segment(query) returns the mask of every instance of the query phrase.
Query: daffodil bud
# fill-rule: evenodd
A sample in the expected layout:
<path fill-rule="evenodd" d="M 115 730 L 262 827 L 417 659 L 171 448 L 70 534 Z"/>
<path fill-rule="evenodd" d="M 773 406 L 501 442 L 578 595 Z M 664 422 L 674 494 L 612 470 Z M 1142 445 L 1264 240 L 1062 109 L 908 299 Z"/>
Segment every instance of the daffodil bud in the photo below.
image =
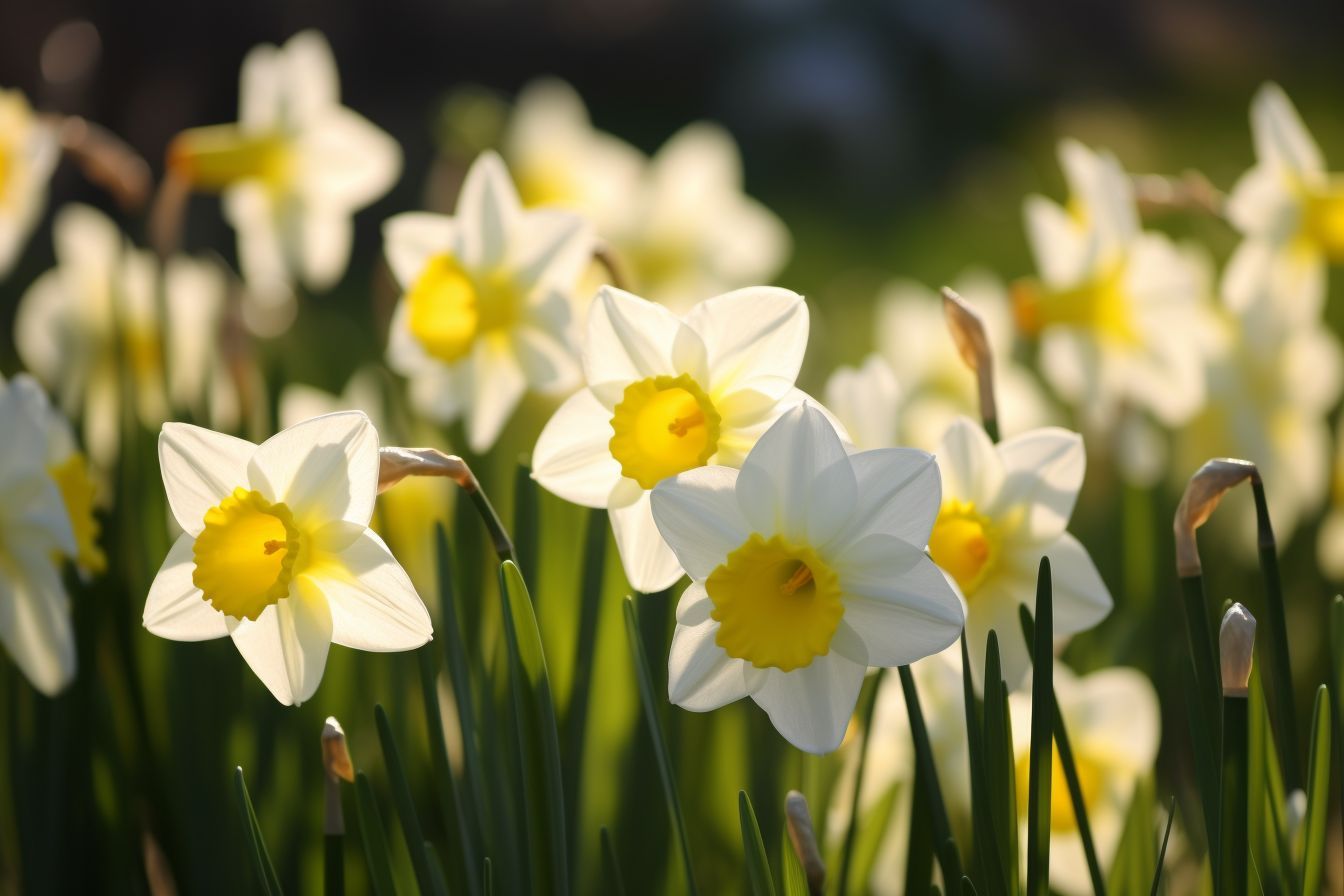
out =
<path fill-rule="evenodd" d="M 786 822 L 789 838 L 806 876 L 810 893 L 814 896 L 820 896 L 824 891 L 826 868 L 816 838 L 808 805 L 805 796 L 800 791 L 790 790 L 786 796 Z"/>
<path fill-rule="evenodd" d="M 1207 521 L 1225 493 L 1237 484 L 1258 474 L 1255 464 L 1249 461 L 1229 458 L 1216 458 L 1208 461 L 1191 477 L 1176 512 L 1173 525 L 1175 540 L 1177 573 L 1183 578 L 1198 576 L 1202 571 L 1195 531 Z"/>
<path fill-rule="evenodd" d="M 1244 606 L 1235 602 L 1224 615 L 1220 629 L 1220 647 L 1222 690 L 1225 697 L 1243 697 L 1247 695 L 1253 660 L 1256 620 Z"/>
<path fill-rule="evenodd" d="M 992 350 L 984 322 L 980 314 L 952 289 L 944 286 L 941 291 L 945 318 L 953 340 L 962 359 L 977 376 L 981 418 L 986 421 L 997 421 L 997 412 L 993 381 L 993 367 Z"/>
<path fill-rule="evenodd" d="M 344 731 L 338 720 L 332 715 L 325 720 L 321 737 L 324 772 L 324 835 L 337 836 L 344 834 L 345 830 L 339 786 L 339 779 L 352 783 L 354 779 L 354 769 L 348 750 Z"/>
<path fill-rule="evenodd" d="M 475 491 L 478 486 L 475 478 L 462 458 L 431 448 L 382 447 L 379 453 L 380 464 L 378 489 L 379 493 L 384 492 L 408 476 L 434 476 L 450 478 L 466 491 Z"/>

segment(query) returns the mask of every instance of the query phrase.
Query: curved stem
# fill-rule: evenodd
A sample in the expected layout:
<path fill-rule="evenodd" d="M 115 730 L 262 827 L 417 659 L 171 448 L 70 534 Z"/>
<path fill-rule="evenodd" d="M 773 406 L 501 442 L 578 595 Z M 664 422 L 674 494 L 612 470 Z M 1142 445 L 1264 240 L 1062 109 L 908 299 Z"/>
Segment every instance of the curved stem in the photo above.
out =
<path fill-rule="evenodd" d="M 380 449 L 379 493 L 384 492 L 408 476 L 433 476 L 449 478 L 456 483 L 473 503 L 491 536 L 496 555 L 500 561 L 515 560 L 512 541 L 496 512 L 475 476 L 462 458 L 431 448 L 384 447 Z"/>

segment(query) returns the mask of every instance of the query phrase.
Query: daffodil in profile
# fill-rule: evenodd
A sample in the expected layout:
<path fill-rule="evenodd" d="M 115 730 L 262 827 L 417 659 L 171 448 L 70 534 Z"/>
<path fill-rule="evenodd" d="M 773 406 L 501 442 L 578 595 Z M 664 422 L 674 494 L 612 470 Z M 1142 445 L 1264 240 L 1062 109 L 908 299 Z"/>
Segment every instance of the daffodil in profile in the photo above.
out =
<path fill-rule="evenodd" d="M 0 279 L 8 273 L 41 215 L 46 201 L 48 182 L 59 159 L 60 149 L 55 127 L 37 116 L 22 93 L 12 89 L 0 89 Z"/>
<path fill-rule="evenodd" d="M 1197 253 L 1178 246 L 1164 235 L 1141 229 L 1131 181 L 1114 156 L 1066 139 L 1058 150 L 1071 195 L 1066 206 L 1037 195 L 1027 198 L 1025 209 L 1027 232 L 1040 278 L 1020 281 L 1013 288 L 1014 315 L 1021 332 L 1041 339 L 1041 369 L 1050 385 L 1078 411 L 1087 428 L 1109 433 L 1124 409 L 1132 407 L 1169 426 L 1181 424 L 1201 407 L 1205 395 L 1201 352 L 1210 323 L 1209 276 Z"/>
<path fill-rule="evenodd" d="M 573 291 L 594 250 L 592 230 L 576 215 L 556 209 L 524 210 L 502 162 L 495 153 L 484 153 L 467 172 L 454 216 L 410 212 L 390 218 L 384 226 L 385 254 L 403 294 L 394 312 L 388 344 L 388 365 L 410 379 L 411 402 L 426 418 L 445 423 L 464 416 L 469 447 L 478 454 L 489 449 L 527 391 L 563 397 L 581 383 L 573 345 Z"/>
<path fill-rule="evenodd" d="M 229 636 L 254 672 L 280 703 L 297 705 L 311 697 L 320 683 L 331 643 L 376 652 L 411 650 L 429 640 L 432 630 L 429 615 L 403 569 L 368 524 L 374 507 L 379 471 L 378 435 L 363 412 L 342 412 L 314 418 L 282 431 L 260 445 L 187 424 L 165 423 L 159 440 L 160 465 L 171 510 L 184 533 L 172 547 L 149 592 L 142 621 L 150 632 L 172 640 L 195 641 Z"/>
<path fill-rule="evenodd" d="M 966 603 L 966 629 L 975 680 L 982 678 L 986 639 L 991 628 L 998 633 L 1004 679 L 1011 689 L 1019 684 L 1030 663 L 1020 634 L 1019 605 L 1034 606 L 1037 571 L 1042 556 L 1050 557 L 1054 590 L 1054 629 L 1059 636 L 1077 633 L 1098 623 L 1109 613 L 1113 599 L 1082 544 L 1066 530 L 1085 474 L 1085 452 L 1080 435 L 1058 428 L 1042 428 L 993 444 L 979 425 L 963 417 L 950 426 L 936 453 L 942 477 L 941 504 L 927 542 L 930 556 L 956 584 Z"/>
<path fill-rule="evenodd" d="M 582 361 L 587 386 L 569 398 L 546 424 L 533 451 L 533 475 L 544 488 L 578 505 L 607 508 L 628 581 L 636 590 L 648 593 L 668 588 L 680 578 L 682 566 L 659 534 L 650 509 L 650 492 L 661 480 L 704 465 L 739 467 L 756 441 L 779 416 L 808 397 L 793 386 L 807 343 L 809 320 L 804 298 L 783 288 L 751 287 L 708 299 L 680 318 L 665 307 L 608 286 L 600 292 L 588 314 Z"/>
<path fill-rule="evenodd" d="M 1094 845 L 1104 874 L 1115 858 L 1138 783 L 1152 773 L 1161 734 L 1160 708 L 1151 682 L 1139 671 L 1123 667 L 1107 668 L 1079 678 L 1059 663 L 1055 664 L 1054 689 L 1059 711 L 1066 727 Z M 1050 889 L 1066 896 L 1081 896 L 1094 892 L 1078 826 L 1059 754 L 1053 751 L 1050 811 Z M 1018 692 L 1009 697 L 1016 772 L 1017 814 L 1022 826 L 1019 842 L 1024 855 L 1020 867 L 1025 870 L 1026 829 L 1032 709 L 1030 693 Z"/>
<path fill-rule="evenodd" d="M 692 581 L 680 599 L 669 661 L 669 700 L 692 711 L 708 711 L 749 696 L 767 712 L 779 733 L 800 749 L 823 754 L 840 746 L 868 667 L 904 665 L 947 648 L 960 633 L 964 616 L 954 590 L 924 552 L 940 499 L 937 468 L 932 455 L 913 449 L 887 449 L 849 454 L 826 414 L 805 403 L 786 413 L 763 434 L 739 469 L 720 466 L 699 467 L 657 484 L 652 499 L 655 521 Z"/>
<path fill-rule="evenodd" d="M 1298 322 L 1318 317 L 1326 294 L 1328 265 L 1344 263 L 1344 179 L 1328 171 L 1323 154 L 1283 89 L 1269 82 L 1258 90 L 1251 105 L 1251 126 L 1257 163 L 1237 181 L 1227 201 L 1227 218 L 1245 237 L 1229 262 L 1223 293 L 1234 311 L 1267 297 L 1282 305 L 1284 312 Z"/>
<path fill-rule="evenodd" d="M 189 129 L 176 137 L 168 150 L 168 171 L 198 191 L 222 191 L 225 215 L 237 232 L 240 267 L 252 289 L 279 305 L 297 279 L 316 291 L 331 287 L 345 271 L 351 247 L 353 214 L 388 192 L 401 171 L 401 148 L 388 134 L 340 103 L 338 74 L 331 48 L 320 32 L 308 30 L 291 37 L 282 47 L 265 44 L 253 48 L 243 62 L 239 95 L 239 115 L 237 123 Z"/>

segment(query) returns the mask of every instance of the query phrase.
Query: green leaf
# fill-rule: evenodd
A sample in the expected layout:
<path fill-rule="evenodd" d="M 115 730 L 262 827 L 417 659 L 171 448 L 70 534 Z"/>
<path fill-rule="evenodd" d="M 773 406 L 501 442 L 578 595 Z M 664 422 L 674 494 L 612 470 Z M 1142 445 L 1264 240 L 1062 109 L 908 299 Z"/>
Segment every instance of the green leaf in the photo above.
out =
<path fill-rule="evenodd" d="M 479 890 L 476 868 L 473 823 L 457 791 L 457 781 L 449 759 L 438 695 L 435 647 L 430 643 L 416 650 L 419 667 L 422 696 L 434 778 L 445 830 L 457 832 L 461 850 L 450 850 L 456 877 L 465 883 L 466 890 L 473 893 Z"/>
<path fill-rule="evenodd" d="M 430 875 L 435 892 L 445 894 L 450 892 L 442 863 L 436 851 L 431 843 L 425 840 L 423 847 L 428 860 Z"/>
<path fill-rule="evenodd" d="M 984 681 L 984 695 L 983 732 L 987 825 L 993 836 L 989 848 L 996 850 L 1006 893 L 1017 893 L 1020 887 L 1018 848 L 1018 808 L 1016 798 L 1016 762 L 1008 706 L 1006 686 L 1002 678 L 1001 659 L 997 633 L 992 630 L 987 635 Z"/>
<path fill-rule="evenodd" d="M 658 702 L 654 690 L 649 666 L 643 643 L 638 617 L 632 597 L 626 596 L 623 607 L 626 625 L 627 638 L 635 669 L 644 716 L 648 727 L 659 770 L 671 823 L 677 834 L 682 856 L 687 893 L 697 893 L 684 815 L 677 789 L 673 767 L 657 713 Z"/>
<path fill-rule="evenodd" d="M 968 740 L 968 761 L 971 790 L 971 808 L 973 836 L 973 856 L 981 878 L 1006 893 L 1009 889 L 992 826 L 992 818 L 988 811 L 988 795 L 984 748 L 983 709 L 975 691 L 966 632 L 963 631 L 959 641 L 962 664 L 963 704 Z"/>
<path fill-rule="evenodd" d="M 537 583 L 539 547 L 539 503 L 537 486 L 528 467 L 520 462 L 515 469 L 514 494 L 513 538 L 515 557 L 524 581 Z"/>
<path fill-rule="evenodd" d="M 1027 850 L 1027 893 L 1031 896 L 1049 896 L 1049 857 L 1051 826 L 1053 750 L 1052 734 L 1054 709 L 1053 684 L 1053 619 L 1051 573 L 1049 559 L 1043 556 L 1040 563 L 1036 593 L 1034 668 L 1032 679 L 1032 690 L 1028 787 Z"/>
<path fill-rule="evenodd" d="M 775 887 L 770 871 L 768 858 L 756 815 L 749 798 L 745 791 L 740 790 L 738 799 L 739 815 L 747 874 L 754 896 L 775 896 Z"/>
<path fill-rule="evenodd" d="M 861 735 L 861 742 L 858 746 L 858 762 L 851 796 L 849 824 L 847 828 L 841 852 L 837 882 L 837 892 L 843 896 L 849 892 L 850 870 L 856 837 L 860 828 L 861 814 L 859 805 L 870 744 L 869 740 L 877 694 L 886 670 L 881 668 L 867 685 L 864 691 L 865 696 L 859 710 Z"/>
<path fill-rule="evenodd" d="M 1218 770 L 1221 763 L 1221 749 L 1219 745 L 1221 722 L 1220 676 L 1205 599 L 1202 574 L 1181 578 L 1182 600 L 1191 659 L 1191 674 L 1183 677 L 1188 707 L 1187 716 L 1191 731 L 1195 770 L 1201 798 L 1207 840 L 1213 864 L 1217 865 L 1220 785 Z"/>
<path fill-rule="evenodd" d="M 433 876 L 421 826 L 414 807 L 414 799 L 403 762 L 385 710 L 380 704 L 375 706 L 375 719 L 392 793 L 393 802 L 399 817 L 405 841 L 418 884 L 422 892 L 439 893 L 446 896 L 446 891 L 440 891 L 435 888 Z"/>
<path fill-rule="evenodd" d="M 598 652 L 597 642 L 609 527 L 606 511 L 600 508 L 590 510 L 587 515 L 580 592 L 581 601 L 573 677 L 562 733 L 565 746 L 563 772 L 566 785 L 566 804 L 569 810 L 570 830 L 578 830 L 583 778 L 582 774 L 592 689 L 593 670 Z"/>
<path fill-rule="evenodd" d="M 615 896 L 625 896 L 626 890 L 619 866 L 612 837 L 607 827 L 605 825 L 600 828 L 600 843 L 603 868 L 607 886 L 607 891 Z"/>
<path fill-rule="evenodd" d="M 809 896 L 808 884 L 806 874 L 789 838 L 787 827 L 782 827 L 780 853 L 783 888 L 784 896 Z"/>
<path fill-rule="evenodd" d="M 516 565 L 506 560 L 500 567 L 501 592 L 505 633 L 512 673 L 510 677 L 517 725 L 519 758 L 528 773 L 523 780 L 531 827 L 536 841 L 534 854 L 538 860 L 549 854 L 550 867 L 539 875 L 539 880 L 549 880 L 557 893 L 568 893 L 568 849 L 558 731 L 550 683 L 540 636 L 528 591 Z"/>
<path fill-rule="evenodd" d="M 1301 779 L 1297 724 L 1293 693 L 1288 638 L 1276 544 L 1273 534 L 1262 478 L 1255 476 L 1251 481 L 1257 514 L 1259 558 L 1266 596 L 1266 640 L 1269 647 L 1270 682 L 1273 694 L 1273 718 L 1277 721 L 1274 727 L 1279 739 L 1279 749 L 1285 786 L 1291 791 L 1301 787 Z"/>
<path fill-rule="evenodd" d="M 1329 785 L 1331 754 L 1331 717 L 1330 694 L 1328 686 L 1320 685 L 1315 700 L 1308 766 L 1307 793 L 1304 846 L 1301 876 L 1301 893 L 1305 896 L 1313 896 L 1321 892 L 1321 882 L 1326 853 L 1327 815 L 1330 798 Z"/>
<path fill-rule="evenodd" d="M 1286 835 L 1283 824 L 1284 807 L 1279 772 L 1278 754 L 1271 729 L 1260 672 L 1258 665 L 1252 670 L 1248 699 L 1248 790 L 1253 801 L 1248 820 L 1248 836 L 1252 859 L 1264 884 L 1264 896 L 1283 896 L 1294 891 Z"/>
<path fill-rule="evenodd" d="M 492 861 L 490 857 L 484 857 L 482 878 L 483 880 L 483 890 L 484 896 L 493 896 L 494 891 Z"/>
<path fill-rule="evenodd" d="M 934 757 L 916 687 L 909 666 L 899 666 L 898 671 L 905 700 L 922 788 L 926 796 L 935 849 L 945 880 L 958 880 L 962 875 L 962 866 L 959 852 L 951 834 L 950 824 L 937 775 Z"/>
<path fill-rule="evenodd" d="M 396 888 L 393 877 L 385 830 L 367 775 L 361 771 L 356 776 L 357 811 L 360 825 L 361 838 L 368 863 L 369 874 L 373 891 L 378 896 L 396 896 Z"/>
<path fill-rule="evenodd" d="M 1158 896 L 1165 864 L 1165 857 L 1176 812 L 1176 801 L 1174 795 L 1169 805 L 1167 821 L 1159 850 L 1154 863 L 1154 872 L 1149 896 Z"/>
<path fill-rule="evenodd" d="M 1109 891 L 1116 893 L 1139 893 L 1151 883 L 1154 874 L 1155 852 L 1153 833 L 1154 797 L 1151 779 L 1144 777 L 1137 780 L 1124 819 L 1115 853 L 1111 860 L 1107 885 Z"/>
<path fill-rule="evenodd" d="M 1249 870 L 1248 825 L 1249 804 L 1248 781 L 1248 701 L 1246 697 L 1230 696 L 1223 699 L 1222 760 L 1222 784 L 1218 875 L 1220 896 L 1244 896 L 1248 891 Z"/>
<path fill-rule="evenodd" d="M 277 875 L 271 861 L 253 806 L 246 784 L 242 767 L 236 767 L 234 777 L 234 790 L 240 816 L 249 845 L 249 851 L 257 877 L 264 891 L 272 896 L 279 896 L 283 892 Z"/>
<path fill-rule="evenodd" d="M 855 845 L 853 882 L 850 889 L 862 893 L 868 892 L 876 862 L 881 852 L 901 787 L 894 782 L 886 791 L 863 815 L 861 833 Z"/>
<path fill-rule="evenodd" d="M 920 893 L 929 887 L 932 876 L 934 845 L 932 827 L 928 822 L 930 814 L 927 789 L 922 782 L 923 770 L 917 762 L 912 777 L 912 788 L 906 850 L 905 881 L 901 893 Z"/>

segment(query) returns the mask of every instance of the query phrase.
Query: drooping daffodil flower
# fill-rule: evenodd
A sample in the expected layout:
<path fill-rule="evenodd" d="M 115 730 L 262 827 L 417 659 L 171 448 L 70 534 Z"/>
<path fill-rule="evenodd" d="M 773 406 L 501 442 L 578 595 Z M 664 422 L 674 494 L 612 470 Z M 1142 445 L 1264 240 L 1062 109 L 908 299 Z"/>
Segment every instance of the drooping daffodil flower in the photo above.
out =
<path fill-rule="evenodd" d="M 368 524 L 374 507 L 379 475 L 379 437 L 364 413 L 350 411 L 314 418 L 280 432 L 259 445 L 188 424 L 165 423 L 159 441 L 161 471 L 171 510 L 183 530 L 151 586 L 142 620 L 151 633 L 173 640 L 196 641 L 229 636 L 254 672 L 280 703 L 296 705 L 310 698 L 320 683 L 331 643 L 374 652 L 410 650 L 426 642 L 433 634 L 429 614 L 403 569 Z"/>
<path fill-rule="evenodd" d="M 962 417 L 950 426 L 936 453 L 942 477 L 941 505 L 927 542 L 930 556 L 956 584 L 966 603 L 966 630 L 975 681 L 982 681 L 986 639 L 991 628 L 998 633 L 1004 681 L 1013 689 L 1020 683 L 1029 665 L 1025 644 L 1020 636 L 1019 605 L 1034 606 L 1039 562 L 1044 555 L 1050 557 L 1053 583 L 1055 633 L 1066 636 L 1094 626 L 1109 613 L 1113 600 L 1085 548 L 1066 529 L 1083 481 L 1085 466 L 1084 443 L 1078 434 L 1057 428 L 1037 429 L 994 445 L 979 424 Z"/>
<path fill-rule="evenodd" d="M 59 159 L 60 149 L 55 127 L 37 116 L 22 93 L 12 89 L 0 89 L 0 279 L 9 272 L 44 209 L 50 177 Z"/>
<path fill-rule="evenodd" d="M 579 216 L 556 209 L 524 210 L 502 162 L 494 153 L 483 153 L 467 172 L 454 216 L 409 212 L 389 219 L 384 226 L 385 253 L 393 273 L 404 292 L 392 319 L 387 356 L 390 367 L 409 378 L 413 406 L 430 419 L 443 424 L 464 416 L 469 447 L 478 454 L 490 448 L 526 391 L 562 397 L 579 385 L 580 375 L 573 347 L 572 292 L 593 254 L 594 241 L 590 227 Z"/>
<path fill-rule="evenodd" d="M 961 632 L 964 615 L 954 590 L 924 551 L 940 500 L 937 467 L 932 456 L 916 449 L 884 449 L 850 455 L 827 416 L 807 403 L 788 411 L 761 436 L 740 467 L 701 466 L 658 483 L 651 502 L 658 527 L 693 581 L 680 598 L 669 660 L 669 700 L 692 711 L 708 711 L 749 696 L 764 709 L 781 735 L 805 752 L 826 753 L 840 746 L 868 667 L 904 665 L 947 648 Z"/>
<path fill-rule="evenodd" d="M 682 565 L 658 532 L 650 508 L 650 492 L 661 480 L 706 464 L 739 467 L 758 438 L 782 414 L 808 398 L 793 386 L 806 348 L 810 318 L 804 298 L 787 290 L 768 287 L 747 288 L 705 300 L 680 318 L 665 307 L 608 286 L 602 289 L 588 314 L 582 361 L 587 387 L 568 398 L 545 426 L 533 452 L 533 475 L 544 488 L 578 505 L 607 508 L 627 578 L 636 591 L 651 593 L 671 587 L 682 574 Z"/>

